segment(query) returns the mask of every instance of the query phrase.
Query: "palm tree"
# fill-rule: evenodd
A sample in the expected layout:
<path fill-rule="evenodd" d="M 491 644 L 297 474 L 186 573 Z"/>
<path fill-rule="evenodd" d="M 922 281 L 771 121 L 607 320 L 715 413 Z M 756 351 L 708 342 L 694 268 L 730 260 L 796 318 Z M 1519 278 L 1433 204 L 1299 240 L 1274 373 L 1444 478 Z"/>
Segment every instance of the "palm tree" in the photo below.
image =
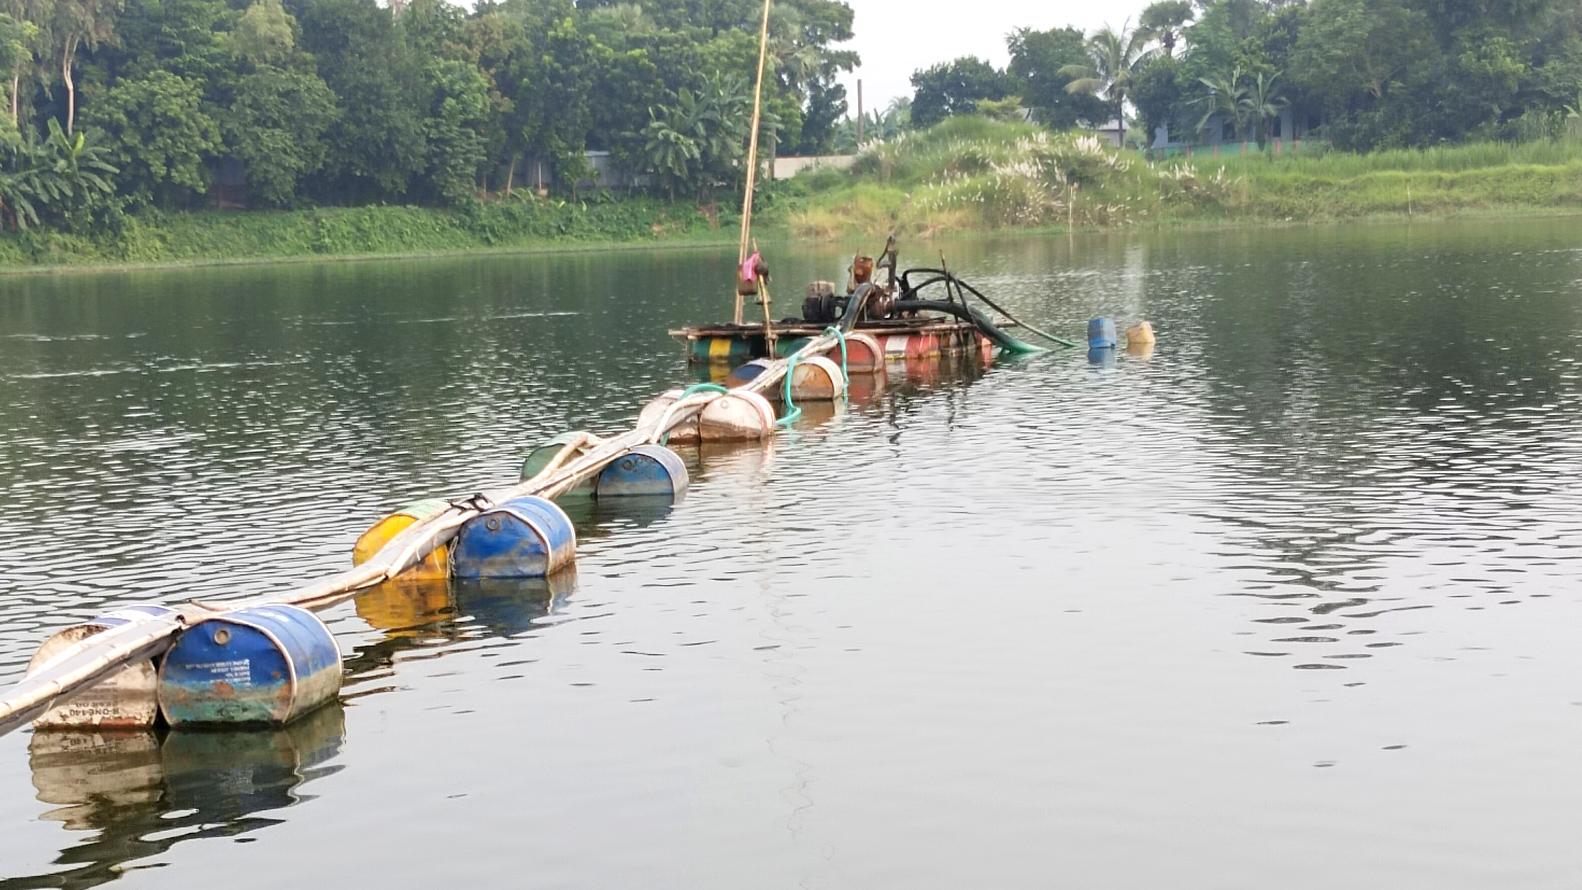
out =
<path fill-rule="evenodd" d="M 1057 73 L 1072 79 L 1066 86 L 1066 91 L 1072 94 L 1085 93 L 1101 97 L 1108 102 L 1124 137 L 1125 103 L 1130 91 L 1134 75 L 1153 53 L 1145 48 L 1151 37 L 1141 29 L 1131 30 L 1127 21 L 1118 32 L 1109 27 L 1097 31 L 1088 39 L 1089 65 L 1066 65 Z"/>
<path fill-rule="evenodd" d="M 1245 90 L 1241 99 L 1247 118 L 1256 124 L 1256 138 L 1259 148 L 1263 148 L 1267 140 L 1268 122 L 1279 115 L 1288 102 L 1280 93 L 1282 89 L 1277 82 L 1281 72 L 1269 74 L 1260 72 Z"/>
<path fill-rule="evenodd" d="M 1139 21 L 1139 30 L 1147 34 L 1150 40 L 1158 40 L 1167 58 L 1173 58 L 1173 51 L 1180 38 L 1183 27 L 1195 17 L 1191 0 L 1158 0 L 1143 11 Z"/>
<path fill-rule="evenodd" d="M 1246 117 L 1250 109 L 1247 87 L 1242 83 L 1243 77 L 1242 69 L 1238 65 L 1227 75 L 1213 76 L 1200 78 L 1200 82 L 1209 92 L 1195 103 L 1205 105 L 1205 110 L 1196 127 L 1200 133 L 1205 130 L 1210 120 L 1218 114 L 1233 124 L 1238 139 L 1242 138 L 1245 127 Z"/>

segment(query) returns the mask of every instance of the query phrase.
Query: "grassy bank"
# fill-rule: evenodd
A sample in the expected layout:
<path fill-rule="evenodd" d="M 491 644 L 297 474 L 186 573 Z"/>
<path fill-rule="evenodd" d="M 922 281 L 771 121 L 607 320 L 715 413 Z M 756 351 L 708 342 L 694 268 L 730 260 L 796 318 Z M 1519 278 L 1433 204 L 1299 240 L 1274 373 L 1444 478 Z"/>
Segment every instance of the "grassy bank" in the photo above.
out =
<path fill-rule="evenodd" d="M 1051 133 L 1029 125 L 966 117 L 871 148 L 850 171 L 821 170 L 769 186 L 761 194 L 756 230 L 762 238 L 821 239 L 892 232 L 915 238 L 1010 230 L 1329 222 L 1365 218 L 1582 212 L 1582 143 L 1485 144 L 1361 155 L 1324 151 L 1277 157 L 1257 153 L 1150 162 L 1134 151 L 1116 151 L 1091 136 Z M 0 236 L 0 271 L 70 266 L 183 264 L 491 251 L 531 251 L 614 245 L 734 243 L 737 218 L 730 206 L 603 196 L 575 202 L 522 197 L 453 211 L 393 206 L 282 211 L 156 213 L 132 217 L 117 235 L 93 238 L 38 230 Z"/>
<path fill-rule="evenodd" d="M 394 206 L 281 211 L 158 213 L 131 218 L 123 231 L 114 236 L 90 237 L 37 230 L 0 236 L 0 268 L 91 265 L 173 265 L 208 262 L 549 249 L 615 244 L 735 242 L 735 216 L 698 207 L 642 198 L 623 201 L 512 200 L 456 211 Z"/>
<path fill-rule="evenodd" d="M 820 171 L 807 178 L 788 217 L 793 235 L 823 238 L 851 231 L 874 231 L 889 226 L 912 235 L 1011 228 L 1104 228 L 1142 225 L 1325 222 L 1381 216 L 1480 214 L 1484 213 L 1582 210 L 1582 143 L 1485 144 L 1361 155 L 1326 151 L 1276 157 L 1260 153 L 1150 162 L 1137 153 L 1116 151 L 1088 136 L 1046 133 L 1031 126 L 960 117 L 925 132 L 868 150 L 850 172 Z"/>

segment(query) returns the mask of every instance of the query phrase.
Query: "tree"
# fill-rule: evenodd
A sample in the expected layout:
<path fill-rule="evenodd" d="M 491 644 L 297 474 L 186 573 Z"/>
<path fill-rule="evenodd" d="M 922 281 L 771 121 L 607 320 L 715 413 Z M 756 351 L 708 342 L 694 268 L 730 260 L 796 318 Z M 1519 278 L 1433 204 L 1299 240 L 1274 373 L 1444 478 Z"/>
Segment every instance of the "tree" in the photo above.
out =
<path fill-rule="evenodd" d="M 84 114 L 84 124 L 92 129 L 96 141 L 106 149 L 106 159 L 121 171 L 117 180 L 120 191 L 139 205 L 182 206 L 207 188 L 208 173 L 204 162 L 222 148 L 218 125 L 201 107 L 202 84 L 159 70 L 140 78 L 121 81 L 103 94 Z"/>
<path fill-rule="evenodd" d="M 1125 104 L 1130 92 L 1135 74 L 1152 53 L 1146 47 L 1150 36 L 1141 30 L 1130 30 L 1127 23 L 1118 31 L 1108 27 L 1093 33 L 1088 42 L 1089 58 L 1086 63 L 1075 64 L 1062 69 L 1061 73 L 1074 79 L 1065 87 L 1069 93 L 1100 96 L 1107 101 L 1116 122 L 1124 129 Z"/>
<path fill-rule="evenodd" d="M 285 207 L 298 203 L 301 183 L 322 166 L 328 150 L 324 135 L 337 116 L 335 96 L 316 73 L 265 65 L 241 77 L 236 84 L 234 100 L 220 118 L 226 152 L 245 166 L 250 194 L 265 206 Z"/>
<path fill-rule="evenodd" d="M 419 193 L 430 200 L 453 206 L 462 204 L 474 198 L 478 174 L 486 159 L 486 147 L 483 134 L 490 111 L 487 82 L 475 67 L 460 61 L 442 59 L 431 62 L 425 73 L 432 93 L 424 126 L 428 158 L 420 179 Z"/>
<path fill-rule="evenodd" d="M 57 121 L 49 119 L 46 138 L 38 143 L 13 139 L 0 145 L 0 220 L 12 231 L 30 228 L 42 222 L 67 223 L 75 215 L 105 201 L 114 191 L 109 179 L 119 171 L 107 161 L 102 147 L 90 145 L 83 134 L 67 136 Z"/>
<path fill-rule="evenodd" d="M 1060 28 L 1043 31 L 1021 28 L 1012 33 L 1008 39 L 1010 62 L 1007 73 L 1016 83 L 1022 105 L 1031 110 L 1040 122 L 1058 129 L 1071 128 L 1080 122 L 1101 123 L 1107 111 L 1105 103 L 1089 93 L 1072 93 L 1066 89 L 1074 78 L 1069 72 L 1075 67 L 1085 65 L 1088 60 L 1088 48 L 1082 33 L 1075 28 Z"/>
<path fill-rule="evenodd" d="M 1139 30 L 1145 34 L 1149 40 L 1158 42 L 1167 58 L 1173 58 L 1175 48 L 1181 36 L 1184 27 L 1195 17 L 1191 0 L 1158 0 L 1143 10 L 1139 22 Z"/>
<path fill-rule="evenodd" d="M 1242 101 L 1246 116 L 1255 126 L 1255 137 L 1260 150 L 1265 146 L 1268 136 L 1268 122 L 1278 116 L 1288 103 L 1281 93 L 1281 87 L 1278 82 L 1279 72 L 1268 74 L 1259 71 L 1247 85 Z"/>
<path fill-rule="evenodd" d="M 1338 112 L 1347 110 L 1359 97 L 1379 101 L 1415 68 L 1429 68 L 1430 37 L 1427 19 L 1400 0 L 1315 0 L 1310 16 L 1297 41 L 1292 58 L 1292 76 L 1330 109 Z"/>
<path fill-rule="evenodd" d="M 1173 128 L 1182 125 L 1178 113 L 1186 102 L 1179 74 L 1181 64 L 1175 57 L 1164 55 L 1157 55 L 1145 63 L 1134 76 L 1130 98 L 1150 139 L 1162 128 Z"/>
<path fill-rule="evenodd" d="M 55 18 L 54 0 L 5 0 L 0 9 L 14 21 L 22 26 L 24 33 L 20 35 L 24 51 L 13 58 L 9 68 L 11 75 L 10 105 L 12 124 L 20 129 L 21 120 L 23 82 L 31 74 L 40 74 L 48 64 L 45 60 L 52 55 L 52 36 L 49 29 Z"/>
<path fill-rule="evenodd" d="M 65 120 L 65 130 L 68 135 L 74 131 L 76 114 L 76 86 L 73 72 L 79 50 L 84 46 L 93 49 L 114 36 L 115 19 L 122 6 L 122 0 L 54 0 L 51 28 L 56 40 L 61 77 L 67 92 L 67 106 Z"/>
<path fill-rule="evenodd" d="M 326 133 L 328 149 L 324 162 L 309 183 L 322 199 L 338 203 L 396 199 L 406 194 L 414 173 L 422 169 L 427 157 L 422 109 L 426 99 L 419 60 L 405 45 L 389 11 L 374 0 L 307 0 L 295 13 L 301 25 L 301 46 L 315 58 L 319 75 L 338 99 L 337 125 Z"/>
<path fill-rule="evenodd" d="M 912 103 L 912 120 L 918 127 L 929 127 L 949 116 L 973 113 L 979 101 L 1004 99 L 1014 92 L 1013 84 L 1005 74 L 977 57 L 961 57 L 951 62 L 939 64 L 913 74 L 910 79 L 915 91 Z"/>
<path fill-rule="evenodd" d="M 253 0 L 238 17 L 234 26 L 225 39 L 228 50 L 235 57 L 252 66 L 283 66 L 293 57 L 296 46 L 296 20 L 284 8 L 280 0 Z"/>
<path fill-rule="evenodd" d="M 1238 141 L 1243 141 L 1250 107 L 1242 69 L 1238 66 L 1217 77 L 1200 78 L 1200 83 L 1208 92 L 1197 100 L 1205 109 L 1196 126 L 1197 131 L 1201 133 L 1216 115 L 1233 126 Z"/>
<path fill-rule="evenodd" d="M 692 129 L 684 111 L 678 112 L 669 106 L 651 110 L 651 120 L 643 131 L 643 156 L 649 169 L 665 189 L 668 197 L 674 199 L 678 190 L 689 186 L 696 180 L 696 172 L 701 160 L 701 150 L 697 141 L 689 133 Z M 689 107 L 694 101 L 689 93 L 683 93 Z"/>

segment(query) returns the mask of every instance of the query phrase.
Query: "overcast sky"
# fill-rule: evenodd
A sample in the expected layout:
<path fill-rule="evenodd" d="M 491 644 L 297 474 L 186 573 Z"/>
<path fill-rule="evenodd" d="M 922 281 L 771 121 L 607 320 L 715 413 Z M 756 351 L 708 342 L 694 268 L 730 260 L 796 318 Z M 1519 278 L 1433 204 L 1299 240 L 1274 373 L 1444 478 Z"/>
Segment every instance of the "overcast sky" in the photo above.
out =
<path fill-rule="evenodd" d="M 964 3 L 947 3 L 936 0 L 847 0 L 855 12 L 854 31 L 859 37 L 849 45 L 861 55 L 862 65 L 855 73 L 843 78 L 853 113 L 856 109 L 856 79 L 862 78 L 866 109 L 881 108 L 893 98 L 911 94 L 910 75 L 914 70 L 966 55 L 977 55 L 1002 68 L 1007 61 L 1005 38 L 1014 28 L 1025 26 L 1040 29 L 1071 25 L 1089 32 L 1108 23 L 1118 27 L 1129 18 L 1134 22 L 1147 0 L 1115 0 L 1106 3 L 1095 0 L 970 0 Z"/>

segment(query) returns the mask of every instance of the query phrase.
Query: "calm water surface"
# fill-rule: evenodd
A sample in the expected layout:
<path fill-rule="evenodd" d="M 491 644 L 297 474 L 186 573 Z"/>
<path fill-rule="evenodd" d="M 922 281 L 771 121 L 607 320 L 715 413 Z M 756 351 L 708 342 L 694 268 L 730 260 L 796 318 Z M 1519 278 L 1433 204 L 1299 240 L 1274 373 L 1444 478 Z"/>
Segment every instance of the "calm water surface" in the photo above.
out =
<path fill-rule="evenodd" d="M 0 742 L 0 887 L 270 887 L 304 879 L 375 886 L 1087 888 L 1576 887 L 1582 879 L 1574 816 L 1582 809 L 1582 366 L 1582 221 L 1540 221 L 949 244 L 951 266 L 1033 322 L 1075 335 L 1093 314 L 1152 319 L 1161 338 L 1155 353 L 1099 363 L 1069 351 L 978 369 L 901 375 L 758 446 L 689 453 L 694 489 L 673 509 L 573 507 L 583 541 L 575 579 L 394 588 L 325 614 L 348 660 L 343 702 L 281 732 L 58 737 L 17 733 Z M 0 681 L 13 681 L 48 631 L 122 604 L 284 591 L 346 566 L 353 538 L 381 514 L 419 496 L 465 494 L 509 480 L 527 448 L 567 429 L 622 430 L 652 393 L 692 377 L 666 328 L 724 315 L 722 253 L 603 253 L 0 279 Z M 782 294 L 843 269 L 842 247 L 774 254 Z"/>

